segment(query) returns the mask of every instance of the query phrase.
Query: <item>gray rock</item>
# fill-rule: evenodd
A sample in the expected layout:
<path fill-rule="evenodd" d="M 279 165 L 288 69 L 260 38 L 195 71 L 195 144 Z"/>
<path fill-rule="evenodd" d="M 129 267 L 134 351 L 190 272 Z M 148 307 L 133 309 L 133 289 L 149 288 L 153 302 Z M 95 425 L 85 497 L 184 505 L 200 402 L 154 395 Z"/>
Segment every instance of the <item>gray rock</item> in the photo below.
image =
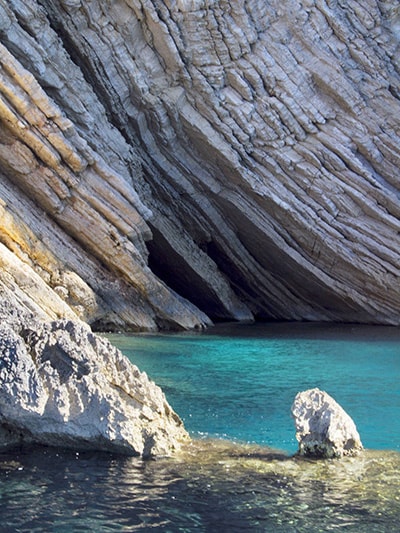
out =
<path fill-rule="evenodd" d="M 80 449 L 95 449 L 143 456 L 168 455 L 179 448 L 182 443 L 189 439 L 181 421 L 168 404 L 162 391 L 142 373 L 120 352 L 104 338 L 97 336 L 83 323 L 65 320 L 46 323 L 32 322 L 24 329 L 17 331 L 5 322 L 0 324 L 0 445 L 6 446 L 18 442 L 29 442 Z"/>
<path fill-rule="evenodd" d="M 295 421 L 296 431 L 296 438 L 299 443 L 298 454 L 306 456 L 328 458 L 356 455 L 363 449 L 359 434 L 353 421 L 338 403 L 328 393 L 315 388 L 297 394 L 292 407 L 292 415 Z"/>
<path fill-rule="evenodd" d="M 399 250 L 400 246 L 400 193 L 398 170 L 400 163 L 400 69 L 399 4 L 395 1 L 251 0 L 111 1 L 0 0 L 0 61 L 4 72 L 0 84 L 0 264 L 6 273 L 3 282 L 14 291 L 15 285 L 51 319 L 73 315 L 98 327 L 153 329 L 160 327 L 201 328 L 214 319 L 250 320 L 254 317 L 400 324 Z"/>

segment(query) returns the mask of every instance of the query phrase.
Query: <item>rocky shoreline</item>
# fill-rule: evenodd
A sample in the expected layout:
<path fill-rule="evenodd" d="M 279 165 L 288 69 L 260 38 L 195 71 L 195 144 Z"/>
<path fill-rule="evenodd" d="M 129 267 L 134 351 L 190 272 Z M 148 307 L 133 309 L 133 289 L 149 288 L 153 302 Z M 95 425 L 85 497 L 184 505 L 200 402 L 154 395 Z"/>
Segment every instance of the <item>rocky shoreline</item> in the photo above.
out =
<path fill-rule="evenodd" d="M 10 297 L 0 303 L 0 448 L 26 444 L 37 444 L 82 450 L 92 449 L 141 456 L 145 458 L 169 455 L 191 440 L 181 420 L 168 403 L 163 392 L 106 339 L 95 334 L 86 323 L 70 320 L 40 321 Z M 317 389 L 297 393 L 292 409 L 299 449 L 298 454 L 310 457 L 329 458 L 357 455 L 363 448 L 353 421 L 328 394 Z"/>
<path fill-rule="evenodd" d="M 92 449 L 147 457 L 169 455 L 190 439 L 181 420 L 169 405 L 161 389 L 152 382 L 106 339 L 98 336 L 83 322 L 64 320 L 47 322 L 39 321 L 16 306 L 11 309 L 11 303 L 2 301 L 0 308 L 0 447 L 18 446 L 25 443 L 67 447 L 79 450 Z"/>
<path fill-rule="evenodd" d="M 399 324 L 400 294 L 399 273 L 400 223 L 399 184 L 399 7 L 390 2 L 336 3 L 291 1 L 285 10 L 279 1 L 228 2 L 180 1 L 169 4 L 158 0 L 128 2 L 32 0 L 28 3 L 0 0 L 0 264 L 1 438 L 8 444 L 25 441 L 106 449 L 147 456 L 168 454 L 189 438 L 182 424 L 166 401 L 163 393 L 108 343 L 90 330 L 118 330 L 203 329 L 215 321 L 296 320 Z"/>

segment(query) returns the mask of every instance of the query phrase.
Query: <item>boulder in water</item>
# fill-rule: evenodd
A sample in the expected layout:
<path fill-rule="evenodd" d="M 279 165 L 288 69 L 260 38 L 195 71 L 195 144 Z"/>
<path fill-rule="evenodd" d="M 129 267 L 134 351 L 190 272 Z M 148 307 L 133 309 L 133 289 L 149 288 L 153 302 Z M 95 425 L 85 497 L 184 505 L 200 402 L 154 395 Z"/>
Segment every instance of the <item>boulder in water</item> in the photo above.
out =
<path fill-rule="evenodd" d="M 0 445 L 10 445 L 20 442 L 36 443 L 78 449 L 93 449 L 144 456 L 168 455 L 189 439 L 181 421 L 169 405 L 161 389 L 152 382 L 119 351 L 104 338 L 95 335 L 86 324 L 69 320 L 60 320 L 51 322 L 31 322 L 22 330 L 20 322 L 0 324 Z"/>
<path fill-rule="evenodd" d="M 328 393 L 315 388 L 297 394 L 292 407 L 292 415 L 295 421 L 296 431 L 296 437 L 299 443 L 299 455 L 315 457 L 328 458 L 357 455 L 363 448 L 359 434 L 353 421 L 338 403 Z"/>

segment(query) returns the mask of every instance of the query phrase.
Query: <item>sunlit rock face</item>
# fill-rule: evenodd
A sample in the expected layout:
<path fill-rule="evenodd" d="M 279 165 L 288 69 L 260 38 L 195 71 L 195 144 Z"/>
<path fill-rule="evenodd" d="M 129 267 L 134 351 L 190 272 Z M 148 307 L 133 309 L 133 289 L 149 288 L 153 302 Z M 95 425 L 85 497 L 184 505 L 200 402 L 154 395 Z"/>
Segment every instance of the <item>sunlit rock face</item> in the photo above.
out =
<path fill-rule="evenodd" d="M 72 448 L 76 450 L 91 449 L 151 457 L 171 454 L 179 449 L 189 438 L 180 419 L 170 407 L 162 391 L 105 339 L 94 335 L 85 323 L 63 320 L 44 323 L 26 321 L 26 317 L 21 321 L 7 322 L 2 320 L 0 324 L 0 447 L 29 443 Z"/>
<path fill-rule="evenodd" d="M 399 155 L 400 87 L 399 67 L 400 13 L 397 2 L 368 0 L 337 3 L 314 0 L 269 1 L 137 0 L 42 0 L 38 1 L 0 0 L 0 289 L 17 291 L 24 305 L 50 319 L 79 317 L 96 327 L 141 329 L 202 327 L 214 320 L 284 319 L 400 323 L 399 251 L 400 247 Z"/>
<path fill-rule="evenodd" d="M 297 393 L 292 406 L 292 415 L 295 421 L 296 433 L 296 438 L 299 444 L 299 455 L 321 458 L 337 458 L 358 455 L 363 449 L 359 434 L 353 420 L 331 396 L 317 388 Z"/>

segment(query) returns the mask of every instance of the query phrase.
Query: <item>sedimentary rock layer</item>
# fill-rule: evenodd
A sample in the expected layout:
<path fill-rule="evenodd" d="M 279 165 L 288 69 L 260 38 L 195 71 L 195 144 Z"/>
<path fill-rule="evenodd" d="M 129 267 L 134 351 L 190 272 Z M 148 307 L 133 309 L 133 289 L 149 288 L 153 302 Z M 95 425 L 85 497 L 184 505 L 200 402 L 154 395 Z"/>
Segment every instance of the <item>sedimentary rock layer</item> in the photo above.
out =
<path fill-rule="evenodd" d="M 0 287 L 16 290 L 28 308 L 35 307 L 48 318 L 78 316 L 100 328 L 202 327 L 214 319 L 246 320 L 255 318 L 400 323 L 399 251 L 400 247 L 399 155 L 400 87 L 400 12 L 397 2 L 370 0 L 359 1 L 291 0 L 287 2 L 255 0 L 113 0 L 33 0 L 29 2 L 0 0 L 0 260 L 2 265 Z"/>

